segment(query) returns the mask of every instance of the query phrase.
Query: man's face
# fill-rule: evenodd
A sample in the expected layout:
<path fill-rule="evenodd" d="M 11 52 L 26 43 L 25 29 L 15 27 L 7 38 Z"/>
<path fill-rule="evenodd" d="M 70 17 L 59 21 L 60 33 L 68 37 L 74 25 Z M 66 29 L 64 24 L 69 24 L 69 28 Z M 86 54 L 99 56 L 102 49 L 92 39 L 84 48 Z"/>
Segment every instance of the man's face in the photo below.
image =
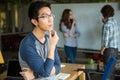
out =
<path fill-rule="evenodd" d="M 51 11 L 49 7 L 44 7 L 40 9 L 38 13 L 39 13 L 37 27 L 38 27 L 43 30 L 45 31 L 49 31 L 53 29 L 54 25 L 53 20 L 54 20 L 54 16 Z"/>

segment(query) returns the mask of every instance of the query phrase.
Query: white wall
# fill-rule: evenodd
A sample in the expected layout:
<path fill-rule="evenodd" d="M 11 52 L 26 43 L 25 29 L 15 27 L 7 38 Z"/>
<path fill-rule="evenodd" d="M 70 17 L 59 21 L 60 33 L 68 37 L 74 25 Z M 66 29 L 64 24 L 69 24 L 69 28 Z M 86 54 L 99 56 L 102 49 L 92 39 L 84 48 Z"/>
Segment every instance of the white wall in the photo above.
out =
<path fill-rule="evenodd" d="M 79 30 L 81 34 L 79 38 L 78 39 L 78 47 L 81 48 L 93 49 L 100 50 L 101 46 L 101 36 L 102 24 L 101 20 L 102 16 L 100 12 L 100 9 L 107 3 L 83 3 L 81 4 L 53 4 L 52 7 L 53 13 L 54 13 L 56 17 L 55 18 L 55 30 L 57 31 L 60 38 L 58 45 L 59 47 L 63 47 L 64 46 L 63 43 L 64 43 L 62 33 L 58 30 L 59 28 L 59 21 L 61 17 L 62 13 L 65 8 L 69 8 L 72 9 L 73 12 L 77 22 L 79 26 L 78 27 Z M 119 3 L 108 3 L 110 4 L 114 7 L 115 11 L 115 17 L 117 20 L 119 24 L 120 18 L 120 10 L 118 4 Z"/>
<path fill-rule="evenodd" d="M 107 4 L 111 4 L 114 7 L 115 11 L 115 17 L 117 20 L 119 24 L 120 22 L 120 3 L 78 3 L 74 4 L 52 4 L 52 8 L 53 12 L 54 13 L 56 17 L 55 18 L 55 27 L 54 27 L 56 31 L 57 31 L 60 38 L 59 42 L 58 43 L 58 47 L 62 47 L 64 46 L 63 43 L 64 43 L 62 34 L 59 30 L 59 23 L 62 13 L 65 8 L 69 8 L 72 9 L 73 12 L 79 26 L 78 27 L 79 30 L 81 34 L 79 38 L 78 39 L 78 47 L 81 48 L 93 49 L 100 50 L 101 44 L 101 32 L 102 24 L 101 20 L 102 16 L 100 12 L 100 10 L 103 6 L 103 5 Z M 32 28 L 32 27 L 27 16 L 28 11 L 26 7 L 24 11 L 25 12 L 21 12 L 21 16 L 24 15 L 20 21 L 23 24 L 19 24 L 23 27 L 23 31 L 26 32 L 30 31 Z"/>

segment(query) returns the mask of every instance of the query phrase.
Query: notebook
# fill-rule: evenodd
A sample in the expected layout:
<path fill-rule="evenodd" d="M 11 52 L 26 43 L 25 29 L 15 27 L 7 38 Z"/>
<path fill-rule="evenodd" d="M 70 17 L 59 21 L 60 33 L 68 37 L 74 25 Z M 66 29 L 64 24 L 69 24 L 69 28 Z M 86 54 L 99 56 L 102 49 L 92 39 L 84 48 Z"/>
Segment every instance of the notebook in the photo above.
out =
<path fill-rule="evenodd" d="M 21 68 L 18 60 L 9 60 L 8 64 L 7 73 L 7 77 L 3 80 L 24 80 L 20 74 Z"/>
<path fill-rule="evenodd" d="M 67 78 L 71 75 L 67 73 L 60 73 L 57 75 L 57 79 L 60 80 L 66 80 L 66 78 Z"/>

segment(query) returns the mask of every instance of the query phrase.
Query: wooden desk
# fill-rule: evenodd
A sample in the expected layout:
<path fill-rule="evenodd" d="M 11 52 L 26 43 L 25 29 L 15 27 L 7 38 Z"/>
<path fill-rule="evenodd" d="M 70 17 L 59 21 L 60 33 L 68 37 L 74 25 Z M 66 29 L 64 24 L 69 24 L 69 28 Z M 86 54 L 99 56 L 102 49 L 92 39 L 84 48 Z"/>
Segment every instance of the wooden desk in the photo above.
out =
<path fill-rule="evenodd" d="M 78 68 L 85 69 L 85 65 L 79 64 L 75 64 L 65 63 L 61 63 L 65 65 L 65 67 L 62 67 L 60 72 L 65 73 L 71 74 L 70 77 L 69 77 L 65 80 L 74 80 L 79 77 L 80 80 L 86 80 L 85 77 L 85 73 L 82 71 L 74 71 L 78 69 Z M 6 71 L 1 74 L 0 75 L 0 80 L 1 80 L 6 77 L 7 71 Z"/>
<path fill-rule="evenodd" d="M 75 64 L 65 63 L 61 63 L 65 65 L 65 67 L 62 67 L 60 72 L 62 73 L 66 73 L 71 74 L 70 77 L 69 77 L 65 80 L 74 80 L 79 77 L 80 80 L 86 80 L 85 77 L 85 73 L 82 71 L 74 71 L 78 69 L 78 68 L 85 69 L 85 65 L 79 64 Z"/>

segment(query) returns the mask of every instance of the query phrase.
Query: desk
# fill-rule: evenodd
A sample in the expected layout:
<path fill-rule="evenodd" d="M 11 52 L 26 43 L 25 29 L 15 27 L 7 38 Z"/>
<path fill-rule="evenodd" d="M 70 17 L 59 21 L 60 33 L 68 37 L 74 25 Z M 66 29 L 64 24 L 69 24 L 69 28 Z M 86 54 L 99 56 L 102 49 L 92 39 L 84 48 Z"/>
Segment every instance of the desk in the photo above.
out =
<path fill-rule="evenodd" d="M 78 76 L 80 80 L 86 80 L 85 77 L 85 73 L 82 71 L 74 71 L 78 69 L 78 68 L 85 69 L 85 65 L 79 64 L 75 64 L 65 63 L 61 63 L 65 65 L 65 67 L 62 67 L 60 72 L 65 73 L 66 73 L 70 74 L 70 78 L 69 76 L 66 80 L 75 80 Z M 6 78 L 7 71 L 6 71 L 1 74 L 0 75 L 0 80 L 2 80 L 5 76 Z"/>
<path fill-rule="evenodd" d="M 62 67 L 60 72 L 65 73 L 71 74 L 70 77 L 69 77 L 65 80 L 75 80 L 78 76 L 80 80 L 86 80 L 85 77 L 85 73 L 82 71 L 74 71 L 78 69 L 78 68 L 85 69 L 85 65 L 79 64 L 73 64 L 67 63 L 63 63 L 62 64 L 66 66 L 64 67 Z"/>

